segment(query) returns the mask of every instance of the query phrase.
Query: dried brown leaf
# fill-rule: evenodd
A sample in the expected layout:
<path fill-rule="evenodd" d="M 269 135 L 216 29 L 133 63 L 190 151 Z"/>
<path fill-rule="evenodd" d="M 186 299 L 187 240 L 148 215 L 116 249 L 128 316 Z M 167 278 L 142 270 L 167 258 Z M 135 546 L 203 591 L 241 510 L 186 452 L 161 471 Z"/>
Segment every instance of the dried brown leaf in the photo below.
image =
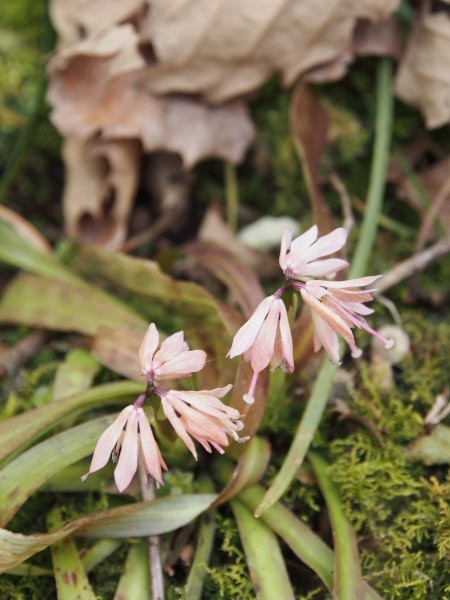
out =
<path fill-rule="evenodd" d="M 138 142 L 133 140 L 106 141 L 95 138 L 84 140 L 68 137 L 63 146 L 63 156 L 66 169 L 66 182 L 63 198 L 63 206 L 66 230 L 69 237 L 87 243 L 97 244 L 113 250 L 122 244 L 127 234 L 128 220 L 138 182 L 140 151 Z"/>
<path fill-rule="evenodd" d="M 149 84 L 149 69 L 144 69 L 145 64 L 138 47 L 139 39 L 131 26 L 123 25 L 82 41 L 55 55 L 50 63 L 51 79 L 48 96 L 53 105 L 52 120 L 64 136 L 88 137 L 100 131 L 105 138 L 135 138 L 141 140 L 146 151 L 165 150 L 180 153 L 187 168 L 206 156 L 215 156 L 233 162 L 240 162 L 254 135 L 254 129 L 244 105 L 238 101 L 219 106 L 208 106 L 197 99 L 180 96 L 160 97 L 151 92 Z"/>
<path fill-rule="evenodd" d="M 377 23 L 373 23 L 364 19 L 358 23 L 355 30 L 353 42 L 354 52 L 359 55 L 384 56 L 388 55 L 396 59 L 400 57 L 402 49 L 402 36 L 397 21 L 392 17 L 384 21 Z"/>
<path fill-rule="evenodd" d="M 186 249 L 187 254 L 194 258 L 196 262 L 211 273 L 226 285 L 241 308 L 245 317 L 248 319 L 265 296 L 264 292 L 260 284 L 253 271 L 248 267 L 237 257 L 228 250 L 213 242 L 197 242 L 189 245 Z"/>
<path fill-rule="evenodd" d="M 212 204 L 207 210 L 198 233 L 198 239 L 202 241 L 211 242 L 218 244 L 232 253 L 246 264 L 257 274 L 260 279 L 265 279 L 274 277 L 280 274 L 278 262 L 266 254 L 249 247 L 241 241 L 235 233 L 225 222 L 217 204 Z"/>
<path fill-rule="evenodd" d="M 85 0 L 51 0 L 50 5 L 50 14 L 53 25 L 58 34 L 60 47 L 63 47 L 75 43 L 89 35 L 94 35 L 118 23 L 122 23 L 136 17 L 146 9 L 146 0 L 128 0 L 124 2 L 120 0 L 89 0 L 89 9 Z"/>
<path fill-rule="evenodd" d="M 431 13 L 431 2 L 426 2 L 421 13 L 417 16 L 413 31 L 410 37 L 406 51 L 401 62 L 396 81 L 396 93 L 400 99 L 418 106 L 424 115 L 426 123 L 429 128 L 439 127 L 450 121 L 450 17 L 444 12 Z"/>
<path fill-rule="evenodd" d="M 201 94 L 209 101 L 220 102 L 256 89 L 273 73 L 280 73 L 284 85 L 290 85 L 301 75 L 314 68 L 334 62 L 347 53 L 356 21 L 363 18 L 377 21 L 385 19 L 397 8 L 398 1 L 370 0 L 350 3 L 341 1 L 331 3 L 325 0 L 310 2 L 298 2 L 294 0 L 231 0 L 227 2 L 206 0 L 180 0 L 169 3 L 163 0 L 152 0 L 141 30 L 151 41 L 156 61 L 151 68 L 150 88 L 158 93 L 178 91 Z"/>
<path fill-rule="evenodd" d="M 327 141 L 330 119 L 328 114 L 321 104 L 317 96 L 302 84 L 297 87 L 292 96 L 290 114 L 291 130 L 295 146 L 301 161 L 304 177 L 308 190 L 315 220 L 322 235 L 329 232 L 335 227 L 334 221 L 319 183 L 319 166 L 324 151 L 327 145 Z"/>

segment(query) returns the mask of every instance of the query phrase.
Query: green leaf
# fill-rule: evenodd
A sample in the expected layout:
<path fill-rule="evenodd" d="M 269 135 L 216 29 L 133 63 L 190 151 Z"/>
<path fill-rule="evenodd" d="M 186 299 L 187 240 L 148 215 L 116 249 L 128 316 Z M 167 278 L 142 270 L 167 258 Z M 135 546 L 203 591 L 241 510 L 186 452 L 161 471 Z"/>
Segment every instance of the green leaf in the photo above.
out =
<path fill-rule="evenodd" d="M 87 391 L 91 386 L 94 378 L 100 367 L 99 363 L 92 355 L 89 351 L 82 349 L 75 349 L 68 353 L 64 362 L 58 368 L 56 373 L 53 391 L 53 400 L 57 401 Z"/>
<path fill-rule="evenodd" d="M 0 322 L 17 323 L 60 331 L 74 331 L 88 335 L 96 335 L 102 327 L 122 326 L 137 330 L 145 334 L 146 322 L 130 309 L 102 291 L 88 285 L 39 277 L 32 275 L 22 275 L 13 280 L 6 289 L 0 303 Z"/>
<path fill-rule="evenodd" d="M 257 600 L 271 600 L 278 598 L 294 600 L 295 597 L 288 576 L 285 563 L 276 537 L 272 530 L 263 522 L 256 519 L 244 504 L 235 499 L 230 502 L 237 523 L 241 540 L 243 546 L 252 580 L 254 585 Z"/>
<path fill-rule="evenodd" d="M 157 535 L 172 531 L 187 524 L 208 508 L 215 499 L 217 495 L 209 494 L 185 495 L 164 497 L 148 503 L 137 503 L 89 515 L 76 520 L 66 525 L 57 531 L 45 534 L 24 535 L 12 532 L 5 529 L 0 529 L 0 573 L 17 565 L 37 553 L 72 534 L 87 537 L 97 538 L 108 537 L 142 537 L 152 535 Z"/>
<path fill-rule="evenodd" d="M 218 496 L 215 505 L 218 506 L 233 497 L 245 488 L 253 485 L 261 479 L 267 468 L 270 458 L 270 445 L 266 440 L 260 437 L 255 437 L 245 446 L 245 451 L 240 457 L 230 480 Z M 214 462 L 218 463 L 222 460 L 219 456 Z"/>
<path fill-rule="evenodd" d="M 72 538 L 68 537 L 51 546 L 52 560 L 57 591 L 58 600 L 79 600 L 81 597 L 84 600 L 96 600 L 96 596 L 92 589 Z M 47 523 L 50 531 L 54 530 L 62 526 L 60 511 L 56 506 L 47 516 Z"/>
<path fill-rule="evenodd" d="M 123 573 L 120 580 L 113 600 L 151 600 L 148 560 L 147 544 L 141 541 L 132 545 L 126 560 Z"/>
<path fill-rule="evenodd" d="M 311 396 L 308 402 L 304 413 L 295 434 L 293 441 L 280 469 L 271 485 L 255 512 L 255 516 L 259 517 L 275 503 L 282 496 L 293 480 L 305 457 L 319 424 L 324 411 L 332 388 L 333 379 L 338 367 L 332 365 L 327 358 L 323 364 L 316 379 Z"/>
<path fill-rule="evenodd" d="M 18 233 L 16 229 L 2 219 L 0 219 L 0 260 L 10 265 L 36 274 L 66 282 L 75 283 L 80 281 L 78 277 L 72 273 L 59 262 L 56 256 L 50 254 L 46 254 L 40 251 L 28 241 Z"/>
<path fill-rule="evenodd" d="M 334 555 L 335 567 L 334 571 L 333 600 L 362 600 L 364 592 L 358 549 L 355 534 L 344 513 L 337 490 L 330 479 L 327 472 L 327 464 L 316 454 L 311 452 L 307 455 L 312 466 L 319 486 L 325 499 L 332 528 L 335 550 Z"/>
<path fill-rule="evenodd" d="M 52 475 L 92 453 L 96 443 L 101 434 L 114 420 L 114 415 L 97 419 L 62 432 L 44 441 L 21 454 L 0 471 L 0 525 L 4 526 L 31 495 L 35 491 L 41 487 Z"/>
<path fill-rule="evenodd" d="M 59 424 L 67 417 L 77 415 L 91 408 L 116 404 L 123 405 L 132 401 L 143 391 L 143 385 L 133 382 L 118 382 L 95 387 L 84 393 L 64 400 L 34 409 L 0 423 L 0 461 L 6 457 L 10 458 L 21 449 L 31 444 L 34 440 Z"/>

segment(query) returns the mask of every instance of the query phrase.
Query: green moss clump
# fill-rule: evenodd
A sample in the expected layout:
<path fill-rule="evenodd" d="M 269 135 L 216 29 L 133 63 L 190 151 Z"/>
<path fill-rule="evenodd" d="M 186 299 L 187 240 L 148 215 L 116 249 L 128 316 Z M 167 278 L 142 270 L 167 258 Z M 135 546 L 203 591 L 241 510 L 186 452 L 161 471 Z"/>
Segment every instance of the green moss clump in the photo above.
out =
<path fill-rule="evenodd" d="M 235 521 L 231 519 L 218 516 L 218 535 L 222 538 L 220 553 L 217 553 L 217 558 L 221 559 L 219 564 L 214 564 L 207 569 L 208 576 L 205 582 L 203 597 L 213 600 L 237 598 L 240 600 L 254 600 L 255 594 L 244 553 L 240 545 L 239 534 Z"/>
<path fill-rule="evenodd" d="M 379 432 L 382 443 L 370 432 L 358 424 L 348 421 L 337 423 L 335 414 L 329 411 L 316 444 L 330 458 L 330 474 L 340 490 L 343 506 L 358 535 L 362 564 L 365 576 L 386 600 L 441 600 L 447 597 L 449 590 L 446 563 L 450 557 L 450 513 L 448 506 L 450 495 L 450 482 L 445 467 L 427 467 L 409 461 L 404 448 L 423 431 L 424 418 L 448 379 L 448 360 L 450 348 L 450 325 L 446 323 L 434 324 L 416 312 L 404 314 L 405 328 L 411 338 L 411 356 L 402 363 L 396 374 L 396 387 L 388 392 L 382 392 L 367 363 L 361 363 L 360 378 L 354 394 L 347 401 L 352 411 L 372 421 Z"/>

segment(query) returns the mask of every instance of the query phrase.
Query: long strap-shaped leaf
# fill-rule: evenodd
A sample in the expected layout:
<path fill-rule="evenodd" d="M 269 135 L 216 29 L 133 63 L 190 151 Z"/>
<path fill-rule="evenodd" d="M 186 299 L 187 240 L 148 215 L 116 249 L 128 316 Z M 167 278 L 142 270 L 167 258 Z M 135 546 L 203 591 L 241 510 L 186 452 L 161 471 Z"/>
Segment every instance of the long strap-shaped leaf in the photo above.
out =
<path fill-rule="evenodd" d="M 209 507 L 217 496 L 212 494 L 170 496 L 162 498 L 149 503 L 137 503 L 106 511 L 98 512 L 76 520 L 54 532 L 46 534 L 23 535 L 0 528 L 0 572 L 19 564 L 28 558 L 70 535 L 76 535 L 95 538 L 110 537 L 138 537 L 162 534 L 179 528 L 188 523 Z"/>

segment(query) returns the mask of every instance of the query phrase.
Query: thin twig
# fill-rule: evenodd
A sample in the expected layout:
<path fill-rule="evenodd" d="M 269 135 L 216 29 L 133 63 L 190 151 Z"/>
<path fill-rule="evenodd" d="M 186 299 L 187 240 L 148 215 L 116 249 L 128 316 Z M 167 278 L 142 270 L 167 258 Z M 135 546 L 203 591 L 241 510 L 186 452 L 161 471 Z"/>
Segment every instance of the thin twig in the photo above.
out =
<path fill-rule="evenodd" d="M 173 211 L 168 211 L 161 215 L 153 224 L 122 244 L 118 251 L 126 253 L 134 251 L 143 245 L 155 239 L 170 227 L 176 220 L 179 215 L 177 211 L 171 210 Z"/>
<path fill-rule="evenodd" d="M 355 225 L 355 221 L 352 208 L 352 204 L 350 196 L 343 182 L 337 173 L 334 172 L 329 175 L 328 179 L 330 183 L 335 190 L 338 194 L 340 198 L 343 216 L 343 226 L 348 234 Z"/>
<path fill-rule="evenodd" d="M 450 234 L 425 250 L 412 256 L 408 259 L 398 264 L 389 272 L 377 281 L 377 292 L 381 293 L 412 275 L 418 271 L 422 270 L 430 264 L 442 256 L 450 252 Z"/>
<path fill-rule="evenodd" d="M 151 584 L 152 600 L 164 600 L 164 586 L 163 573 L 160 548 L 160 538 L 158 535 L 148 536 L 149 565 Z M 152 502 L 155 498 L 154 480 L 148 480 L 145 467 L 140 457 L 139 462 L 139 475 L 141 487 L 141 493 L 142 497 L 145 502 Z"/>
<path fill-rule="evenodd" d="M 429 234 L 434 222 L 439 216 L 441 210 L 450 193 L 450 178 L 448 178 L 440 188 L 433 199 L 430 207 L 427 211 L 418 234 L 416 246 L 416 252 L 422 250 L 426 243 Z"/>

